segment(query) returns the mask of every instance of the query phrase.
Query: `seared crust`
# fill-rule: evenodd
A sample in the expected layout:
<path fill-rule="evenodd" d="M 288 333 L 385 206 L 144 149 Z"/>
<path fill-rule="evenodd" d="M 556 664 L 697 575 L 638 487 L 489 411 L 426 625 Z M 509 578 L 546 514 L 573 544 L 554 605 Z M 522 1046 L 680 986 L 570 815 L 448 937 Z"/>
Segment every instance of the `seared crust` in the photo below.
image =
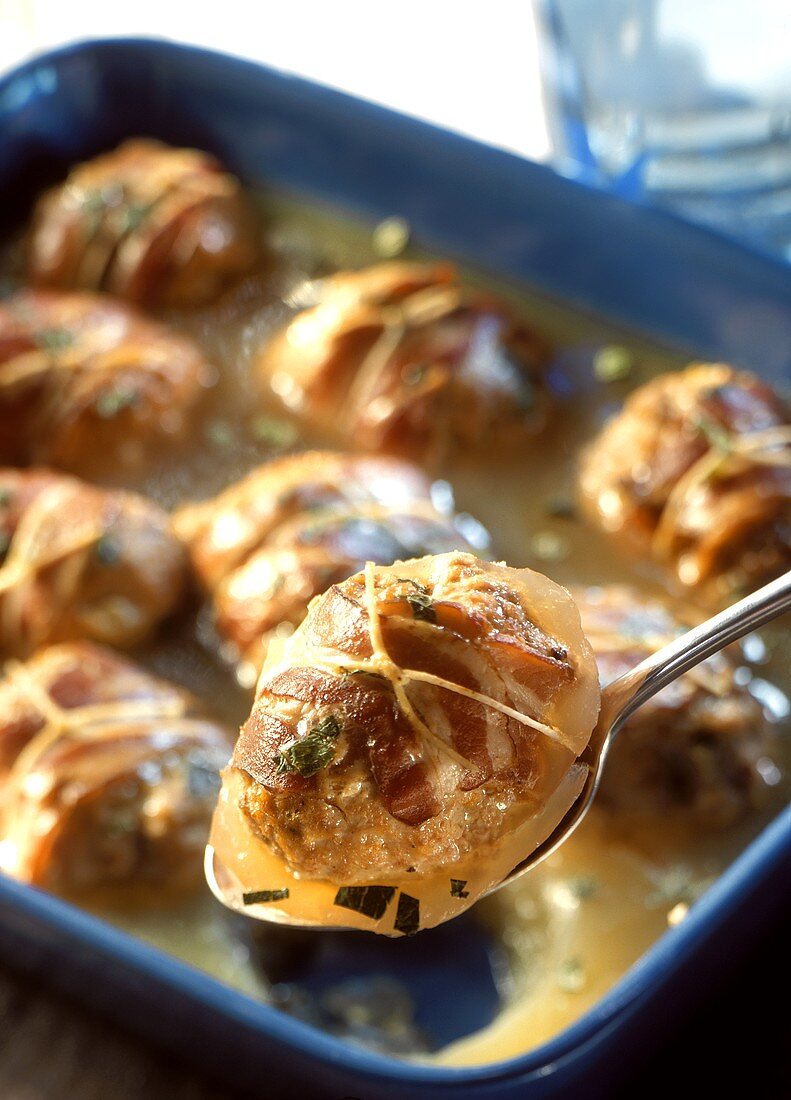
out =
<path fill-rule="evenodd" d="M 121 303 L 96 295 L 24 290 L 0 303 L 0 462 L 17 464 L 44 463 L 81 473 L 107 467 L 138 467 L 150 462 L 152 444 L 167 445 L 182 438 L 188 429 L 188 420 L 212 374 L 197 345 Z"/>
<path fill-rule="evenodd" d="M 586 743 L 598 709 L 595 667 L 568 594 L 537 574 L 482 563 L 472 555 L 456 553 L 403 562 L 350 578 L 313 601 L 304 623 L 262 674 L 254 707 L 235 748 L 231 766 L 247 778 L 241 804 L 261 838 L 302 876 L 346 883 L 376 881 L 376 874 L 431 873 L 476 853 L 480 858 L 548 798 Z M 329 730 L 333 743 L 317 770 L 290 767 L 294 748 Z"/>
<path fill-rule="evenodd" d="M 69 894 L 92 890 L 150 887 L 169 893 L 197 886 L 201 879 L 202 853 L 219 782 L 218 773 L 229 755 L 230 732 L 202 716 L 194 700 L 185 692 L 104 649 L 84 642 L 47 648 L 24 665 L 11 665 L 0 685 L 0 776 L 3 782 L 1 868 L 21 880 Z"/>
<path fill-rule="evenodd" d="M 300 314 L 262 350 L 259 363 L 262 379 L 292 410 L 330 436 L 369 452 L 386 452 L 431 462 L 440 462 L 453 452 L 505 446 L 540 430 L 547 417 L 549 398 L 543 373 L 550 353 L 542 338 L 515 318 L 503 301 L 460 283 L 452 265 L 393 262 L 354 272 L 344 272 L 323 280 L 319 287 L 320 304 Z"/>
<path fill-rule="evenodd" d="M 32 283 L 66 289 L 102 290 L 134 302 L 193 305 L 211 300 L 229 282 L 248 271 L 255 259 L 253 218 L 238 181 L 207 153 L 189 149 L 176 149 L 149 139 L 132 139 L 115 150 L 74 167 L 65 181 L 45 194 L 37 204 L 28 241 L 27 274 Z"/>
<path fill-rule="evenodd" d="M 704 603 L 714 605 L 727 601 L 734 593 L 749 591 L 791 567 L 791 419 L 787 406 L 770 387 L 751 374 L 720 364 L 707 364 L 660 376 L 634 392 L 583 456 L 580 487 L 584 507 L 595 523 L 672 571 L 678 581 Z"/>
<path fill-rule="evenodd" d="M 361 568 L 368 559 L 384 565 L 396 560 L 471 546 L 455 525 L 453 514 L 432 504 L 430 480 L 414 466 L 394 459 L 326 452 L 310 452 L 269 462 L 207 503 L 182 508 L 175 517 L 175 528 L 188 545 L 199 580 L 212 599 L 214 625 L 231 658 L 259 672 L 272 637 L 300 623 L 312 598 Z"/>
<path fill-rule="evenodd" d="M 158 623 L 177 606 L 184 590 L 187 555 L 171 530 L 169 517 L 157 505 L 136 493 L 96 488 L 79 480 L 44 468 L 23 471 L 0 467 L 0 654 L 25 658 L 46 644 L 83 638 L 123 647 L 137 644 L 150 635 Z"/>

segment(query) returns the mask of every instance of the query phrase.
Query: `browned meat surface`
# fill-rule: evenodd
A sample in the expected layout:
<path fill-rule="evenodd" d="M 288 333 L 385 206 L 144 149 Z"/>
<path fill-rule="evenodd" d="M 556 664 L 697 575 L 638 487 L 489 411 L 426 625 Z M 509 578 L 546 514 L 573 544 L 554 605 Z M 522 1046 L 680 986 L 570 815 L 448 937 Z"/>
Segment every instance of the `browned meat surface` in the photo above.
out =
<path fill-rule="evenodd" d="M 439 461 L 454 451 L 495 448 L 542 428 L 549 401 L 543 373 L 550 353 L 538 335 L 513 317 L 503 302 L 459 282 L 452 265 L 394 262 L 332 276 L 319 284 L 320 304 L 299 314 L 263 351 L 258 364 L 263 379 L 288 408 L 330 436 L 365 451 L 393 453 L 422 460 Z"/>
<path fill-rule="evenodd" d="M 788 407 L 769 386 L 751 374 L 720 364 L 709 364 L 663 375 L 635 391 L 582 458 L 581 495 L 588 513 L 599 526 L 673 572 L 678 581 L 704 604 L 717 605 L 754 588 L 791 567 L 791 418 Z"/>
<path fill-rule="evenodd" d="M 706 661 L 643 705 L 621 731 L 605 766 L 600 798 L 610 809 L 628 817 L 655 818 L 663 814 L 695 826 L 716 829 L 740 819 L 763 802 L 768 791 L 759 765 L 771 762 L 777 750 L 776 735 L 760 703 L 750 693 L 744 679 L 737 676 L 739 653 L 734 647 Z M 614 680 L 685 630 L 662 605 L 622 585 L 574 591 L 586 634 L 595 652 L 603 685 Z"/>
<path fill-rule="evenodd" d="M 263 671 L 251 716 L 242 730 L 226 778 L 240 772 L 246 778 L 241 805 L 260 837 L 301 876 L 345 883 L 379 881 L 376 876 L 408 872 L 431 873 L 474 854 L 482 857 L 540 806 L 558 784 L 587 741 L 599 706 L 595 667 L 569 594 L 534 572 L 481 563 L 474 555 L 455 553 L 367 570 L 334 587 L 312 603 L 304 623 Z"/>
<path fill-rule="evenodd" d="M 140 901 L 139 891 L 150 887 L 157 897 L 200 885 L 203 849 L 219 783 L 218 772 L 229 756 L 230 733 L 201 715 L 194 701 L 185 692 L 104 649 L 83 642 L 47 648 L 25 664 L 10 663 L 0 686 L 0 865 L 9 875 L 68 895 L 91 890 L 130 888 Z"/>
<path fill-rule="evenodd" d="M 121 303 L 96 295 L 26 290 L 0 301 L 0 462 L 16 464 L 47 463 L 83 474 L 107 467 L 139 467 L 151 461 L 152 443 L 162 447 L 183 438 L 190 428 L 188 419 L 213 373 L 195 344 Z"/>
<path fill-rule="evenodd" d="M 175 606 L 183 593 L 187 562 L 185 551 L 171 530 L 169 517 L 156 505 L 136 493 L 96 488 L 80 480 L 45 469 L 21 470 L 0 467 L 0 655 L 27 657 L 46 644 L 83 638 L 123 647 L 140 643 Z"/>
<path fill-rule="evenodd" d="M 210 154 L 189 149 L 175 149 L 149 139 L 132 139 L 111 152 L 74 167 L 64 182 L 47 192 L 37 203 L 28 242 L 27 274 L 32 283 L 68 289 L 102 290 L 131 301 L 191 305 L 211 300 L 230 281 L 243 275 L 255 260 L 254 222 L 238 180 L 223 170 Z"/>
<path fill-rule="evenodd" d="M 190 548 L 195 569 L 206 592 L 212 596 L 214 624 L 231 660 L 244 663 L 239 673 L 249 679 L 259 672 L 271 638 L 301 623 L 310 599 L 362 568 L 368 559 L 378 564 L 471 546 L 454 523 L 453 515 L 432 505 L 430 481 L 413 466 L 398 460 L 312 451 L 268 463 L 208 502 L 183 508 L 175 518 L 175 528 Z"/>

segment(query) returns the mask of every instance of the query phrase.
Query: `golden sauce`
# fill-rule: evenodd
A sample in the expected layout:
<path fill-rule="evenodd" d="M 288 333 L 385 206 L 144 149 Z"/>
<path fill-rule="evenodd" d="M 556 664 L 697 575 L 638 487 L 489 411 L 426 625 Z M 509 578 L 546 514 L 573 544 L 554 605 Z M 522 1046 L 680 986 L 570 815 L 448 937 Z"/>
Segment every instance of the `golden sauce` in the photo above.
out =
<path fill-rule="evenodd" d="M 564 848 L 531 875 L 478 905 L 477 915 L 494 929 L 510 963 L 499 988 L 504 1008 L 489 1026 L 446 1047 L 430 1057 L 443 1064 L 475 1064 L 517 1055 L 560 1032 L 607 991 L 671 923 L 682 920 L 688 907 L 759 830 L 789 793 L 785 777 L 777 782 L 771 808 L 736 828 L 706 836 L 671 828 L 664 819 L 639 832 L 609 819 L 597 809 Z M 496 556 L 515 566 L 531 565 L 563 583 L 629 582 L 656 593 L 658 581 L 618 557 L 602 536 L 573 519 L 553 517 L 558 502 L 572 501 L 578 451 L 629 390 L 655 373 L 683 364 L 687 358 L 530 292 L 477 278 L 503 293 L 558 346 L 559 405 L 547 431 L 514 460 L 491 454 L 479 460 L 464 459 L 439 474 L 453 485 L 457 507 L 479 519 L 492 533 Z M 273 454 L 296 433 L 274 402 L 267 407 L 250 378 L 251 359 L 263 340 L 299 304 L 308 279 L 345 267 L 359 267 L 378 258 L 370 229 L 329 214 L 269 196 L 261 201 L 269 259 L 262 269 L 217 303 L 198 312 L 169 311 L 161 317 L 198 339 L 219 372 L 186 446 L 160 463 L 152 475 L 128 483 L 169 507 L 212 495 Z M 115 924 L 256 997 L 267 997 L 266 983 L 255 970 L 250 949 L 207 892 L 204 896 L 166 908 L 118 908 L 97 902 L 92 908 Z M 204 697 L 217 715 L 236 727 L 249 713 L 250 695 L 205 644 L 205 627 L 187 614 L 138 656 L 150 667 Z M 624 381 L 603 384 L 595 378 L 592 364 L 596 348 L 614 343 L 630 350 L 634 368 Z M 790 689 L 772 670 L 772 661 L 757 674 Z M 320 438 L 299 433 L 298 447 L 323 443 Z M 13 250 L 4 267 L 13 268 Z"/>

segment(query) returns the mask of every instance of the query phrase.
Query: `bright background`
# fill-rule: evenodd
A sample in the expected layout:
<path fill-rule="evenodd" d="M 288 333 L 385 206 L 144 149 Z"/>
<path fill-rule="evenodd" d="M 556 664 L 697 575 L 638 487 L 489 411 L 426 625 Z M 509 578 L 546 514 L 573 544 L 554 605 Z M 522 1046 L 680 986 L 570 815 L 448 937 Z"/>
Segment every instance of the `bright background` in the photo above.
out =
<path fill-rule="evenodd" d="M 536 159 L 548 157 L 548 142 L 538 74 L 536 32 L 529 0 L 400 0 L 396 5 L 380 0 L 247 0 L 222 0 L 218 5 L 157 0 L 133 0 L 128 4 L 91 0 L 0 0 L 0 71 L 6 70 L 35 52 L 70 41 L 90 37 L 152 35 L 181 40 L 249 57 L 351 92 Z"/>

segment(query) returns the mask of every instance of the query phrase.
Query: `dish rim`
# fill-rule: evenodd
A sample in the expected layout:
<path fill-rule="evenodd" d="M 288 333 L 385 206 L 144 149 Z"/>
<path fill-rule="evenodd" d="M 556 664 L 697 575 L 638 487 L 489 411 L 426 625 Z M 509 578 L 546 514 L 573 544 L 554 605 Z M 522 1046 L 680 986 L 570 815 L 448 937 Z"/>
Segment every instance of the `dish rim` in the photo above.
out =
<path fill-rule="evenodd" d="M 29 915 L 80 943 L 116 957 L 119 961 L 234 1020 L 264 1030 L 275 1040 L 316 1060 L 339 1065 L 385 1084 L 436 1085 L 484 1084 L 553 1073 L 597 1042 L 620 1018 L 666 986 L 717 929 L 770 876 L 778 860 L 791 849 L 791 805 L 780 810 L 711 885 L 676 928 L 668 928 L 593 1006 L 551 1039 L 523 1053 L 489 1063 L 459 1066 L 437 1065 L 411 1061 L 367 1050 L 335 1037 L 227 985 L 211 975 L 61 899 L 0 876 L 0 909 L 7 906 Z M 0 76 L 0 147 L 4 140 L 4 124 L 13 112 L 6 103 L 15 82 L 24 81 L 46 65 L 53 66 L 75 57 L 139 50 L 166 65 L 168 56 L 197 57 L 264 74 L 288 84 L 300 96 L 328 98 L 337 110 L 363 111 L 371 119 L 405 126 L 441 147 L 464 149 L 486 160 L 514 164 L 544 186 L 562 186 L 626 208 L 634 204 L 583 183 L 561 177 L 546 166 L 533 164 L 516 155 L 348 94 L 243 57 L 152 36 L 83 39 L 40 53 Z M 707 227 L 691 225 L 672 212 L 633 206 L 639 217 L 716 246 L 715 251 L 740 253 L 765 267 L 767 277 L 787 282 L 791 290 L 791 268 L 780 260 L 723 237 Z M 553 290 L 538 289 L 580 308 L 579 303 Z M 641 323 L 633 323 L 636 330 L 653 336 Z M 421 235 L 431 245 L 430 233 Z"/>

